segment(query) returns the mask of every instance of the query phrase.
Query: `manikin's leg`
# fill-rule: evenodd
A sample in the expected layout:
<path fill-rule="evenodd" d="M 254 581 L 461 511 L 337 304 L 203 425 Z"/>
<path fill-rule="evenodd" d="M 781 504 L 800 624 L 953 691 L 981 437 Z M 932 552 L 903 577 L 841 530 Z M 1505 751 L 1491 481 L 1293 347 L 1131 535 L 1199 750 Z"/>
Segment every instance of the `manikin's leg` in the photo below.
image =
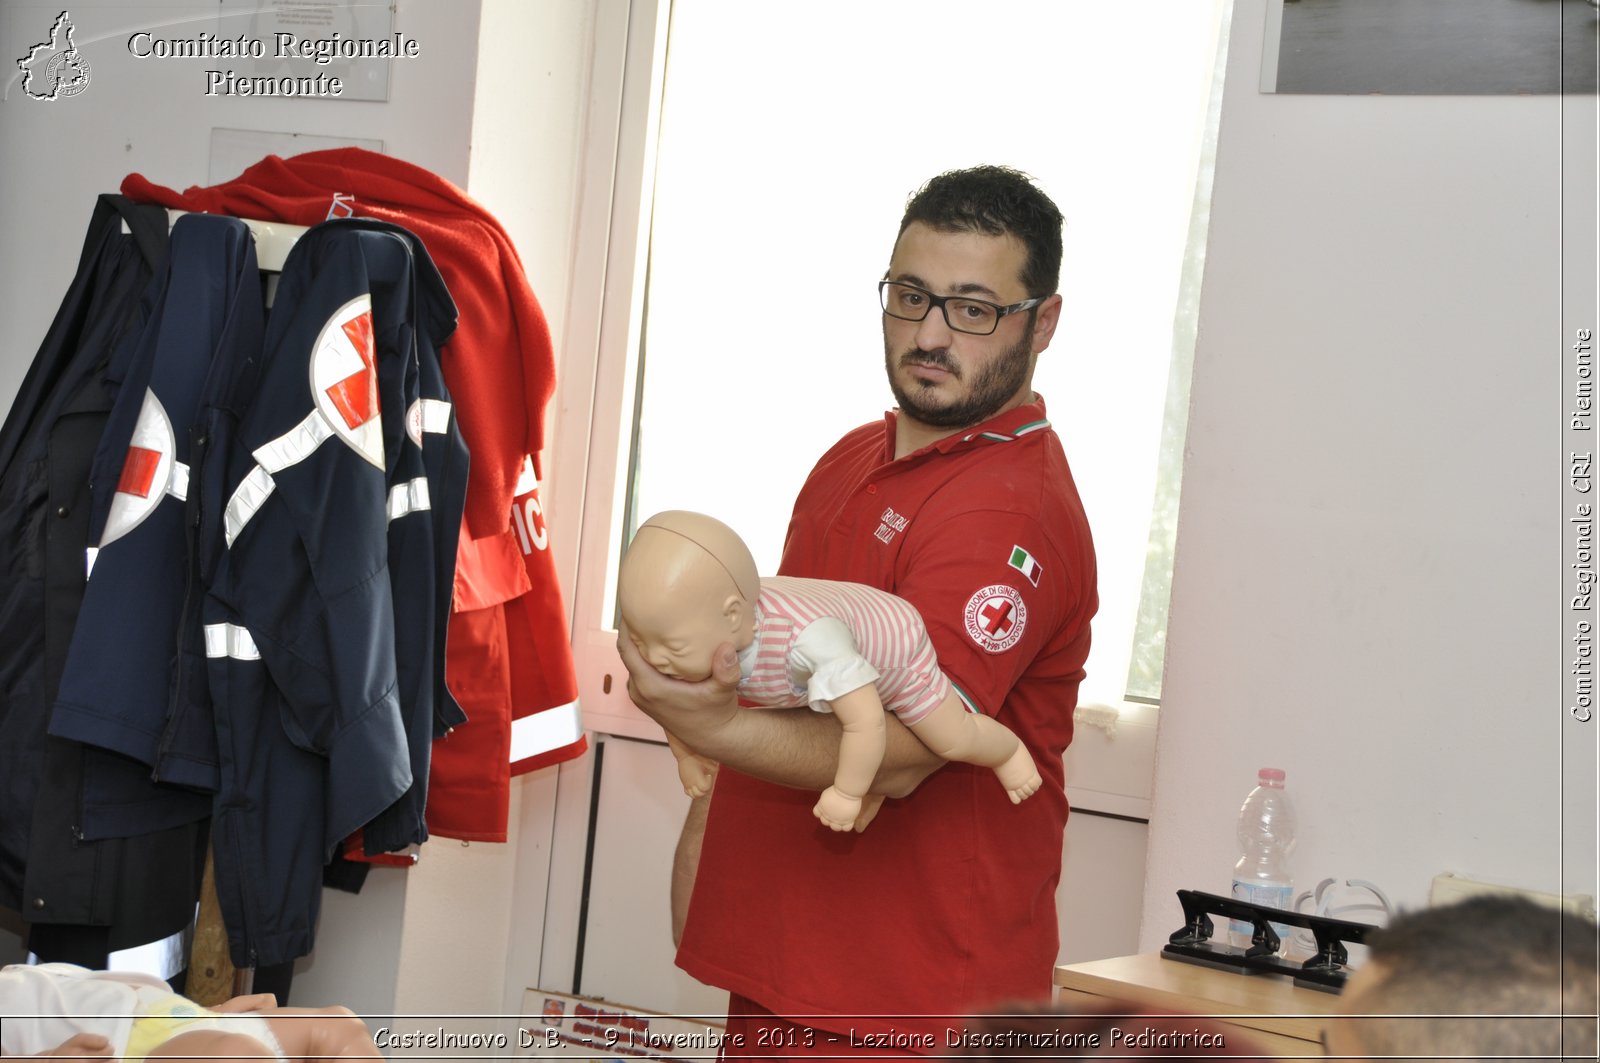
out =
<path fill-rule="evenodd" d="M 212 1029 L 206 1029 L 181 1033 L 160 1044 L 145 1057 L 149 1060 L 180 1059 L 214 1060 L 218 1061 L 257 1057 L 276 1058 L 271 1048 L 256 1038 L 240 1033 L 233 1033 Z"/>
<path fill-rule="evenodd" d="M 869 793 L 863 799 L 861 809 L 856 818 L 852 828 L 857 833 L 864 831 L 880 810 L 884 800 L 884 796 Z"/>
<path fill-rule="evenodd" d="M 287 1056 L 298 1059 L 325 1060 L 346 1057 L 382 1058 L 382 1054 L 375 1045 L 365 1022 L 346 1007 L 333 1006 L 320 1008 L 304 1008 L 288 1007 L 272 1009 L 264 1015 Z"/>
<path fill-rule="evenodd" d="M 691 800 L 675 851 L 669 891 L 669 900 L 672 942 L 675 948 L 680 944 L 695 883 L 710 804 L 709 796 Z"/>
<path fill-rule="evenodd" d="M 957 761 L 993 768 L 1014 804 L 1019 803 L 1037 791 L 1043 782 L 1030 753 L 1009 728 L 986 716 L 969 712 L 953 690 L 935 710 L 911 726 L 913 733 L 931 750 L 946 760 Z"/>
<path fill-rule="evenodd" d="M 272 1008 L 255 1013 L 266 1020 L 286 1059 L 315 1061 L 347 1057 L 382 1058 L 364 1022 L 348 1009 L 341 1007 L 322 1008 Z M 147 1059 L 158 1060 L 182 1058 L 219 1061 L 255 1058 L 274 1058 L 274 1051 L 262 1041 L 246 1034 L 217 1029 L 204 1029 L 180 1033 L 163 1042 L 148 1054 Z"/>

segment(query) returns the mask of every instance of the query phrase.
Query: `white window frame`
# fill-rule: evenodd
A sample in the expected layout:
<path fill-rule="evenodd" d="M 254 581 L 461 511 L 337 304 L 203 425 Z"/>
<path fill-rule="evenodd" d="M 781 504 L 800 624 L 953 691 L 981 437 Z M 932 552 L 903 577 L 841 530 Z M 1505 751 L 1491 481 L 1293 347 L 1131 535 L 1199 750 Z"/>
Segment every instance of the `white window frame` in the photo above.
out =
<path fill-rule="evenodd" d="M 637 378 L 649 224 L 670 0 L 630 0 L 596 5 L 595 61 L 581 175 L 580 214 L 567 328 L 558 371 L 561 382 L 543 494 L 549 511 L 552 541 L 567 544 L 560 573 L 569 598 L 580 702 L 585 730 L 662 741 L 662 730 L 634 707 L 626 694 L 626 673 L 615 650 L 616 632 L 604 606 L 612 599 L 621 542 L 628 440 Z"/>

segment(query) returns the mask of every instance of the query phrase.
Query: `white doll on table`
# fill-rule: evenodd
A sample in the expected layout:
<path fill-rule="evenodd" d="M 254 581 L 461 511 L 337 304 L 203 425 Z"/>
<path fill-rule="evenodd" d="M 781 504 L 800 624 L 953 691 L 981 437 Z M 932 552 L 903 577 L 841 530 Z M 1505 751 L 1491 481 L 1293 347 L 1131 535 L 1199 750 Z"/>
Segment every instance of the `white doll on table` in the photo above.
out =
<path fill-rule="evenodd" d="M 883 799 L 867 793 L 885 750 L 884 709 L 891 711 L 932 751 L 943 758 L 992 768 L 1015 804 L 1036 792 L 1042 781 L 1030 754 L 1010 728 L 969 709 L 940 669 L 919 613 L 903 599 L 861 584 L 783 577 L 759 578 L 749 549 L 730 528 L 707 515 L 669 510 L 644 522 L 622 561 L 617 595 L 625 632 L 648 664 L 665 675 L 698 682 L 711 674 L 712 653 L 728 641 L 740 655 L 740 701 L 761 707 L 810 707 L 835 714 L 843 728 L 836 776 L 813 810 L 832 830 L 864 830 Z M 716 767 L 667 734 L 687 794 L 699 797 L 708 791 Z"/>
<path fill-rule="evenodd" d="M 364 1022 L 344 1007 L 308 1008 L 277 1007 L 271 993 L 232 998 L 212 1010 L 174 992 L 166 982 L 141 972 L 95 971 L 64 962 L 0 967 L 0 1056 L 74 1058 L 134 1063 L 181 1058 L 196 1063 L 254 1057 L 275 1061 L 325 1060 L 337 1057 L 382 1058 Z"/>

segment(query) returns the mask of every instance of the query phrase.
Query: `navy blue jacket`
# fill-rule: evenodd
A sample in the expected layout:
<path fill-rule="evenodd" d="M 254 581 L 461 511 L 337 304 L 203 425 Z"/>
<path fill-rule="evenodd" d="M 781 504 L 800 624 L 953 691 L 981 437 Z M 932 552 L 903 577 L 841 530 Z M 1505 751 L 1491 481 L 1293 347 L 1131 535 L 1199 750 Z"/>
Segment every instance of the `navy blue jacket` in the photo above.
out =
<path fill-rule="evenodd" d="M 437 584 L 429 547 L 402 571 L 391 571 L 391 528 L 405 521 L 429 528 L 431 507 L 422 450 L 407 431 L 407 415 L 420 399 L 416 319 L 419 307 L 414 264 L 419 253 L 403 235 L 329 222 L 300 237 L 283 268 L 260 362 L 236 382 L 226 422 L 216 425 L 200 478 L 203 495 L 224 503 L 202 507 L 201 539 L 218 549 L 204 613 L 220 760 L 220 785 L 213 822 L 218 893 L 236 966 L 270 965 L 310 952 L 320 897 L 322 867 L 342 840 L 398 802 L 414 783 L 397 659 L 396 588 L 431 591 Z"/>
<path fill-rule="evenodd" d="M 127 839 L 87 840 L 82 829 L 82 784 L 86 770 L 104 778 L 116 773 L 131 790 L 152 789 L 148 771 L 134 762 L 45 733 L 82 598 L 90 508 L 90 465 L 112 402 L 101 381 L 118 343 L 138 331 L 151 306 L 145 292 L 167 252 L 167 216 L 160 208 L 135 205 L 121 196 L 100 196 L 89 225 L 75 275 L 0 430 L 0 520 L 8 530 L 0 556 L 0 906 L 18 910 L 28 927 L 28 946 L 42 958 L 103 966 L 107 952 L 164 937 L 188 924 L 193 915 L 203 861 L 204 830 L 192 823 Z"/>
<path fill-rule="evenodd" d="M 411 333 L 385 342 L 398 353 L 410 349 L 405 395 L 416 395 L 405 408 L 404 432 L 398 440 L 386 433 L 391 483 L 388 539 L 397 659 L 397 679 L 413 779 L 410 789 L 363 828 L 363 853 L 370 855 L 396 851 L 427 840 L 425 807 L 433 738 L 466 721 L 466 716 L 445 685 L 445 646 L 452 596 L 456 550 L 466 496 L 468 454 L 442 374 L 440 349 L 455 329 L 457 310 L 431 258 L 414 235 L 397 225 L 370 219 L 355 218 L 329 223 L 336 230 L 389 234 L 402 240 L 411 260 L 410 321 L 396 323 Z M 386 412 L 406 400 L 397 388 L 384 394 Z M 399 372 L 380 376 L 390 388 L 402 382 Z M 418 519 L 420 501 L 428 514 Z"/>
<path fill-rule="evenodd" d="M 83 828 L 89 838 L 131 835 L 208 817 L 217 783 L 216 746 L 206 682 L 197 562 L 191 531 L 203 500 L 191 493 L 191 465 L 204 445 L 201 410 L 216 401 L 242 364 L 259 353 L 264 328 L 260 279 L 249 229 L 236 218 L 191 214 L 180 217 L 172 227 L 168 263 L 157 288 L 152 311 L 140 332 L 120 347 L 105 376 L 118 394 L 93 460 L 89 579 L 52 719 L 51 734 L 122 753 L 151 767 L 154 780 L 169 784 L 138 799 L 114 778 L 86 775 Z"/>

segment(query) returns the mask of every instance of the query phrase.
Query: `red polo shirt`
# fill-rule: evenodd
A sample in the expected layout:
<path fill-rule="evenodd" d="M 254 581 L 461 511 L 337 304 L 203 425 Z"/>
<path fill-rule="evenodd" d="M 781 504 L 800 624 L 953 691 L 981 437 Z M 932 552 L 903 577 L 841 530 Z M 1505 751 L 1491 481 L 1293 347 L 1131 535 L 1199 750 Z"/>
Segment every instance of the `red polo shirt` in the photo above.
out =
<path fill-rule="evenodd" d="M 1013 807 L 991 770 L 953 762 L 939 769 L 906 800 L 889 800 L 864 834 L 834 833 L 812 816 L 816 793 L 766 783 L 725 768 L 719 775 L 678 964 L 692 975 L 754 1000 L 778 1014 L 830 1031 L 943 1032 L 942 1015 L 958 1015 L 1002 1001 L 1047 998 L 1058 945 L 1055 899 L 1067 813 L 1062 766 L 1097 602 L 1091 534 L 1060 444 L 1038 400 L 895 461 L 894 415 L 849 433 L 820 460 L 798 497 L 779 574 L 860 582 L 896 593 L 918 606 L 946 674 L 973 703 L 1013 729 L 1031 750 L 1046 784 L 1031 799 Z"/>

